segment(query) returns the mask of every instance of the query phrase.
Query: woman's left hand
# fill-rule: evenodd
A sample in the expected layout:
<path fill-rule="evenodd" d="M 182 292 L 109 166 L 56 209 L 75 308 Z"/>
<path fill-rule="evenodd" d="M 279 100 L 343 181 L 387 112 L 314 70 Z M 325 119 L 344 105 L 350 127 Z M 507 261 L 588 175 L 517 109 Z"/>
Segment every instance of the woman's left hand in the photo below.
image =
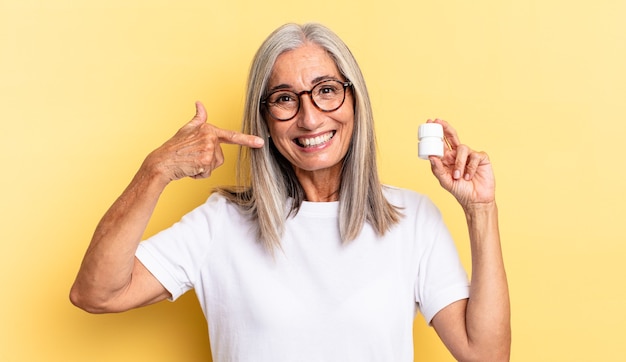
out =
<path fill-rule="evenodd" d="M 437 123 L 443 126 L 445 142 L 449 145 L 444 148 L 444 156 L 440 158 L 430 155 L 431 167 L 433 173 L 439 181 L 442 187 L 454 195 L 464 209 L 481 204 L 492 203 L 495 199 L 495 180 L 491 164 L 488 155 L 484 152 L 475 151 L 461 143 L 455 129 L 443 120 L 435 119 L 426 121 L 430 123 Z"/>

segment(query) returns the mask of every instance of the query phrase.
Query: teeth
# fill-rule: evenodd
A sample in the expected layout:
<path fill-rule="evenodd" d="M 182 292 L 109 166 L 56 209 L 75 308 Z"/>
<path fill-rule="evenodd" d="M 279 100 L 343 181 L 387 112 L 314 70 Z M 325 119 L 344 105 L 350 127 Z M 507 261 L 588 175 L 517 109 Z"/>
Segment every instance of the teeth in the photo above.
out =
<path fill-rule="evenodd" d="M 332 138 L 333 134 L 334 133 L 330 132 L 316 137 L 310 138 L 299 138 L 298 141 L 302 146 L 307 147 L 312 147 L 317 146 L 324 143 L 328 141 Z"/>

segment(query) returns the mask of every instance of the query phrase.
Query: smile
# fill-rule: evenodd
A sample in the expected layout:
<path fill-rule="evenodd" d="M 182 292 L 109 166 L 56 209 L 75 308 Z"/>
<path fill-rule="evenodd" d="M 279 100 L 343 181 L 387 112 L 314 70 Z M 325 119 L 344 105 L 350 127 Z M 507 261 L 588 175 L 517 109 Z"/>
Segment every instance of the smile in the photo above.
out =
<path fill-rule="evenodd" d="M 305 148 L 316 147 L 321 145 L 327 142 L 334 137 L 336 131 L 332 131 L 315 137 L 308 137 L 310 138 L 303 137 L 295 139 L 294 142 L 300 146 Z"/>

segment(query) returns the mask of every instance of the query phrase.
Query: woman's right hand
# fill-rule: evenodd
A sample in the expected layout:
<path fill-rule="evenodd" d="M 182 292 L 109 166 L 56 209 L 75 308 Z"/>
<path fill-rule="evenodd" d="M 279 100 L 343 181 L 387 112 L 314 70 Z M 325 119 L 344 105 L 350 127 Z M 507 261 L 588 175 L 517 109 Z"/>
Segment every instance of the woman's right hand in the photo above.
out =
<path fill-rule="evenodd" d="M 262 148 L 265 140 L 257 136 L 244 134 L 236 131 L 220 129 L 206 122 L 207 118 L 206 110 L 201 102 L 196 102 L 196 115 L 177 132 L 174 136 L 148 155 L 141 168 L 150 173 L 155 172 L 165 184 L 186 177 L 190 177 L 198 179 L 209 177 L 214 169 L 223 164 L 224 158 L 220 143 L 236 144 L 253 148 Z"/>
<path fill-rule="evenodd" d="M 103 217 L 95 231 L 70 293 L 71 302 L 87 311 L 94 313 L 118 312 L 153 303 L 168 297 L 169 293 L 143 265 L 135 258 L 135 252 L 156 205 L 160 194 L 169 182 L 186 177 L 205 178 L 224 162 L 220 143 L 228 143 L 257 148 L 263 147 L 264 142 L 262 138 L 233 131 L 223 130 L 207 123 L 206 111 L 201 102 L 196 102 L 196 115 L 170 139 L 147 156 L 138 172 L 128 186 Z"/>

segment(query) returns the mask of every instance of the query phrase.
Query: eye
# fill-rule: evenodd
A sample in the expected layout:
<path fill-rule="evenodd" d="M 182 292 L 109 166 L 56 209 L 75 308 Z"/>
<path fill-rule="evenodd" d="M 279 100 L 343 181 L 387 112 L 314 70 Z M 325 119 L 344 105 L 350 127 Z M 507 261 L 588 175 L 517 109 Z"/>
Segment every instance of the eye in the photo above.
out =
<path fill-rule="evenodd" d="M 295 94 L 294 94 L 290 92 L 277 92 L 270 95 L 269 100 L 268 98 L 269 103 L 277 105 L 286 105 L 291 104 L 297 102 L 296 99 Z"/>
<path fill-rule="evenodd" d="M 333 97 L 341 92 L 341 88 L 338 84 L 334 84 L 334 82 L 330 82 L 332 83 L 326 83 L 320 84 L 317 88 L 314 93 L 315 96 L 328 97 Z"/>

